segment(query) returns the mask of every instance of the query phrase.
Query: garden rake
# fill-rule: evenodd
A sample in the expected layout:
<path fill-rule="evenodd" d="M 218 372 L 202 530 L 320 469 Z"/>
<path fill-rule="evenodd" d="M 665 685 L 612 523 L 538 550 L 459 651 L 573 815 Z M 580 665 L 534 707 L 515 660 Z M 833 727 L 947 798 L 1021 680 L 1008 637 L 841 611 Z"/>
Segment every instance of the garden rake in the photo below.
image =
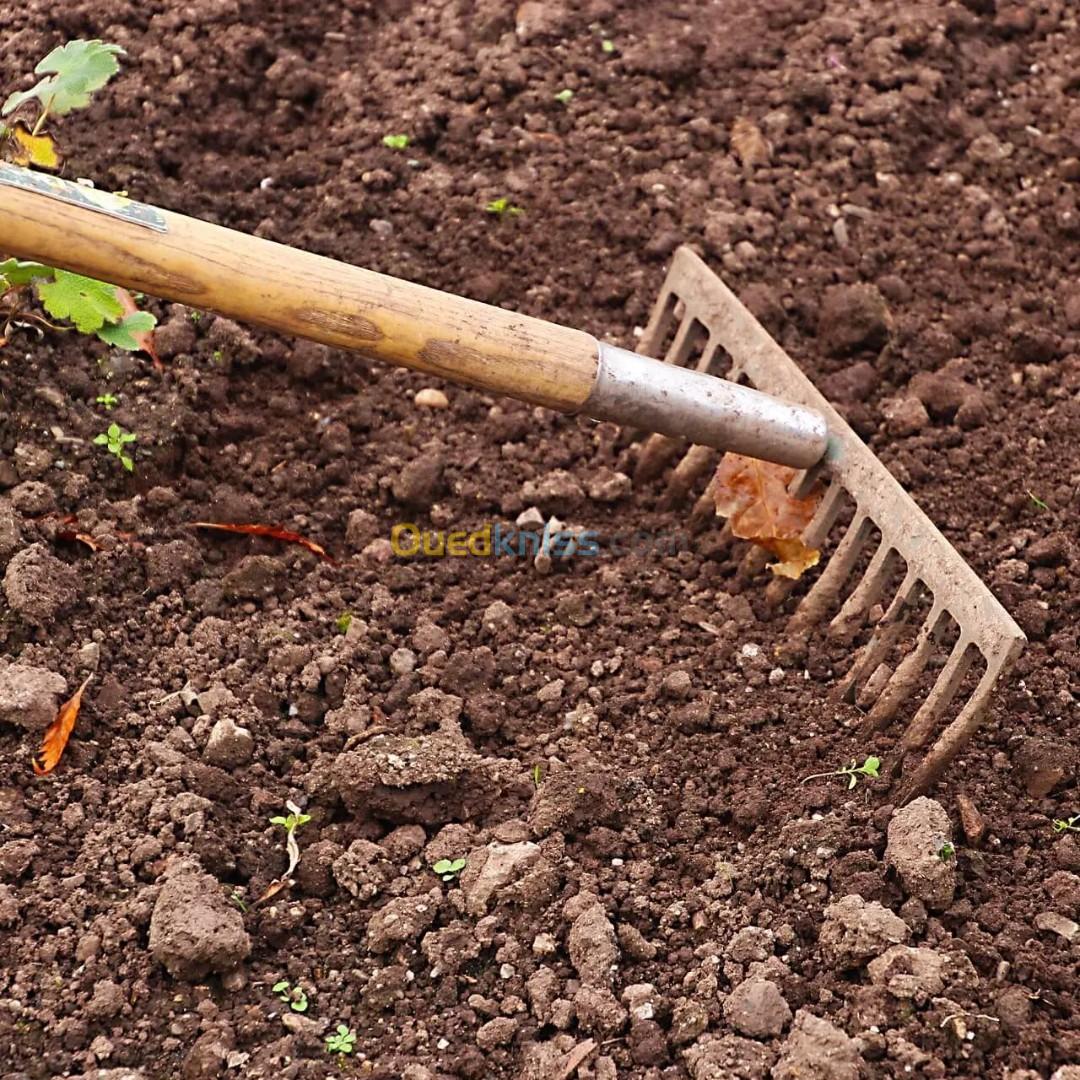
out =
<path fill-rule="evenodd" d="M 637 354 L 575 330 L 440 292 L 21 168 L 0 164 L 0 251 L 334 346 L 498 394 L 651 432 L 638 458 L 637 479 L 648 480 L 673 465 L 667 486 L 672 500 L 684 497 L 710 474 L 717 451 L 732 451 L 796 468 L 791 490 L 797 497 L 822 484 L 825 492 L 802 538 L 808 547 L 825 548 L 835 529 L 842 533 L 816 580 L 799 602 L 787 626 L 787 649 L 796 658 L 816 626 L 828 620 L 828 635 L 848 645 L 869 626 L 871 632 L 840 685 L 840 692 L 866 709 L 864 731 L 884 730 L 924 684 L 924 672 L 941 668 L 899 741 L 896 761 L 936 740 L 900 789 L 900 802 L 926 791 L 971 738 L 986 712 L 993 690 L 1021 652 L 1025 636 L 989 590 L 776 342 L 690 248 L 679 249 Z M 766 592 L 773 602 L 785 599 L 792 583 L 776 578 Z M 712 494 L 707 486 L 693 514 L 711 514 Z M 663 360 L 651 359 L 675 330 Z M 971 693 L 952 716 L 959 692 L 969 687 Z"/>

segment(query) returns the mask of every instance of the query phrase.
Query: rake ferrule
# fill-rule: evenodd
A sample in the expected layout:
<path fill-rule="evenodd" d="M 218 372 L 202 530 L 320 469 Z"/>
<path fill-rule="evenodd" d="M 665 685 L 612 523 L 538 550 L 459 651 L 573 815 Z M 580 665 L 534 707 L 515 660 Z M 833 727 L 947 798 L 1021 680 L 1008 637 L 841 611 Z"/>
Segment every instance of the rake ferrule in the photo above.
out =
<path fill-rule="evenodd" d="M 770 395 L 709 374 L 656 360 L 601 342 L 596 382 L 581 411 L 592 418 L 611 421 L 796 468 L 808 468 L 820 462 L 828 447 L 828 430 L 824 416 L 816 410 L 788 403 Z"/>

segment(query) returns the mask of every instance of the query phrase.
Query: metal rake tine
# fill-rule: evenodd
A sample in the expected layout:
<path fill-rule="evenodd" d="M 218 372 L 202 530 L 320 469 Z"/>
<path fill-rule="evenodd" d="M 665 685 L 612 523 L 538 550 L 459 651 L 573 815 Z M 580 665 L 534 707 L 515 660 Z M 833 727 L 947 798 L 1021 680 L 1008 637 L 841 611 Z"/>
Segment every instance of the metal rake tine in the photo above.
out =
<path fill-rule="evenodd" d="M 690 490 L 715 464 L 718 452 L 709 447 L 696 445 L 691 447 L 676 466 L 669 479 L 663 506 L 670 507 L 680 505 L 686 498 Z"/>
<path fill-rule="evenodd" d="M 1010 667 L 1023 646 L 1016 645 L 1010 650 L 1005 659 L 992 664 L 988 663 L 987 668 L 974 691 L 957 716 L 935 742 L 926 756 L 912 775 L 903 785 L 899 799 L 901 805 L 929 790 L 937 781 L 978 729 L 987 710 L 997 681 L 1002 672 Z"/>
<path fill-rule="evenodd" d="M 678 456 L 685 446 L 685 441 L 656 433 L 649 435 L 645 441 L 635 466 L 633 479 L 636 484 L 643 484 L 655 480 Z"/>
<path fill-rule="evenodd" d="M 906 753 L 922 748 L 929 740 L 935 726 L 953 699 L 960 685 L 970 669 L 977 651 L 970 640 L 962 635 L 955 643 L 947 661 L 925 700 L 904 733 L 898 746 L 897 761 Z"/>
<path fill-rule="evenodd" d="M 896 558 L 896 551 L 883 538 L 861 579 L 830 623 L 828 633 L 833 640 L 849 644 L 865 620 L 867 613 L 880 597 L 890 565 Z"/>
<path fill-rule="evenodd" d="M 910 570 L 891 601 L 869 641 L 861 651 L 838 687 L 838 697 L 847 700 L 853 699 L 861 682 L 875 671 L 895 646 L 907 624 L 911 594 L 917 583 L 917 576 Z"/>
<path fill-rule="evenodd" d="M 857 513 L 820 576 L 800 603 L 788 623 L 787 632 L 790 638 L 808 633 L 813 626 L 820 622 L 826 611 L 835 603 L 851 573 L 868 536 L 871 524 L 868 518 Z"/>
<path fill-rule="evenodd" d="M 860 727 L 860 736 L 865 736 L 883 730 L 889 723 L 899 708 L 914 689 L 929 659 L 934 647 L 934 635 L 945 613 L 943 608 L 935 603 L 920 630 L 914 646 L 897 667 Z"/>

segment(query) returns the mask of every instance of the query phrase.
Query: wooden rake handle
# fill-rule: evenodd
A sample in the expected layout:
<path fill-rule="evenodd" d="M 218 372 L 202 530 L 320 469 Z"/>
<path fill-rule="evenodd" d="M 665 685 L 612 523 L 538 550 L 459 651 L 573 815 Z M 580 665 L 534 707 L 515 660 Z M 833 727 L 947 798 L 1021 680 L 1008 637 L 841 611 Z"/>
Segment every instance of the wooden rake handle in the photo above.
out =
<path fill-rule="evenodd" d="M 682 369 L 601 344 L 589 334 L 452 295 L 38 173 L 0 163 L 0 252 L 33 260 L 159 297 L 341 348 L 477 388 L 570 413 L 584 413 L 803 468 L 818 462 L 826 449 L 825 420 L 818 414 L 702 373 Z"/>

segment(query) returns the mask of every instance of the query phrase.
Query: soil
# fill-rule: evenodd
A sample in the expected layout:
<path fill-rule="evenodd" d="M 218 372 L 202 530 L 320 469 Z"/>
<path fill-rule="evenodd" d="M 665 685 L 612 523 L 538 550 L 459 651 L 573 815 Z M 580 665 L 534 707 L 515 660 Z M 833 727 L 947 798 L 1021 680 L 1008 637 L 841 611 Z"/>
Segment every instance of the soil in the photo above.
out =
<path fill-rule="evenodd" d="M 707 529 L 683 552 L 568 558 L 542 573 L 529 558 L 396 559 L 386 543 L 395 522 L 447 529 L 511 523 L 531 505 L 598 532 L 681 529 L 687 512 L 664 503 L 665 477 L 625 490 L 641 445 L 631 434 L 444 385 L 446 410 L 413 402 L 433 381 L 154 301 L 164 370 L 76 335 L 15 336 L 0 355 L 0 646 L 10 707 L 0 716 L 0 1076 L 517 1078 L 896 1077 L 1069 1077 L 1079 1061 L 1080 838 L 1050 824 L 1080 811 L 1076 774 L 1080 312 L 1074 248 L 1080 232 L 1080 29 L 1067 0 L 746 0 L 622 2 L 162 0 L 31 0 L 4 9 L 0 86 L 21 89 L 37 60 L 63 39 L 99 37 L 127 49 L 122 72 L 87 112 L 57 123 L 69 174 L 195 216 L 580 328 L 633 348 L 677 244 L 690 243 L 740 292 L 1021 622 L 1031 641 L 982 730 L 932 794 L 940 805 L 893 829 L 889 782 L 799 781 L 892 745 L 900 726 L 871 746 L 854 737 L 859 712 L 832 694 L 855 651 L 815 636 L 804 663 L 778 662 L 787 611 L 769 608 L 762 574 Z M 39 780 L 29 766 L 45 718 L 92 672 L 76 731 L 56 772 Z M 195 520 L 278 523 L 326 546 L 333 563 L 294 545 L 192 530 Z M 285 831 L 269 822 L 291 801 L 305 810 L 295 882 L 257 903 L 286 869 Z M 111 418 L 138 436 L 133 476 L 90 442 Z M 926 874 L 924 834 L 951 826 L 953 869 Z M 328 1055 L 323 1037 L 341 1023 L 357 1034 L 352 1057 Z M 56 537 L 67 514 L 100 550 Z M 303 1013 L 278 999 L 281 980 L 307 994 Z M 760 132 L 739 150 L 730 133 L 741 116 Z M 483 207 L 502 196 L 525 211 L 498 219 Z M 462 858 L 465 869 L 436 875 L 434 862 Z M 405 152 L 382 145 L 391 133 L 411 134 Z"/>

